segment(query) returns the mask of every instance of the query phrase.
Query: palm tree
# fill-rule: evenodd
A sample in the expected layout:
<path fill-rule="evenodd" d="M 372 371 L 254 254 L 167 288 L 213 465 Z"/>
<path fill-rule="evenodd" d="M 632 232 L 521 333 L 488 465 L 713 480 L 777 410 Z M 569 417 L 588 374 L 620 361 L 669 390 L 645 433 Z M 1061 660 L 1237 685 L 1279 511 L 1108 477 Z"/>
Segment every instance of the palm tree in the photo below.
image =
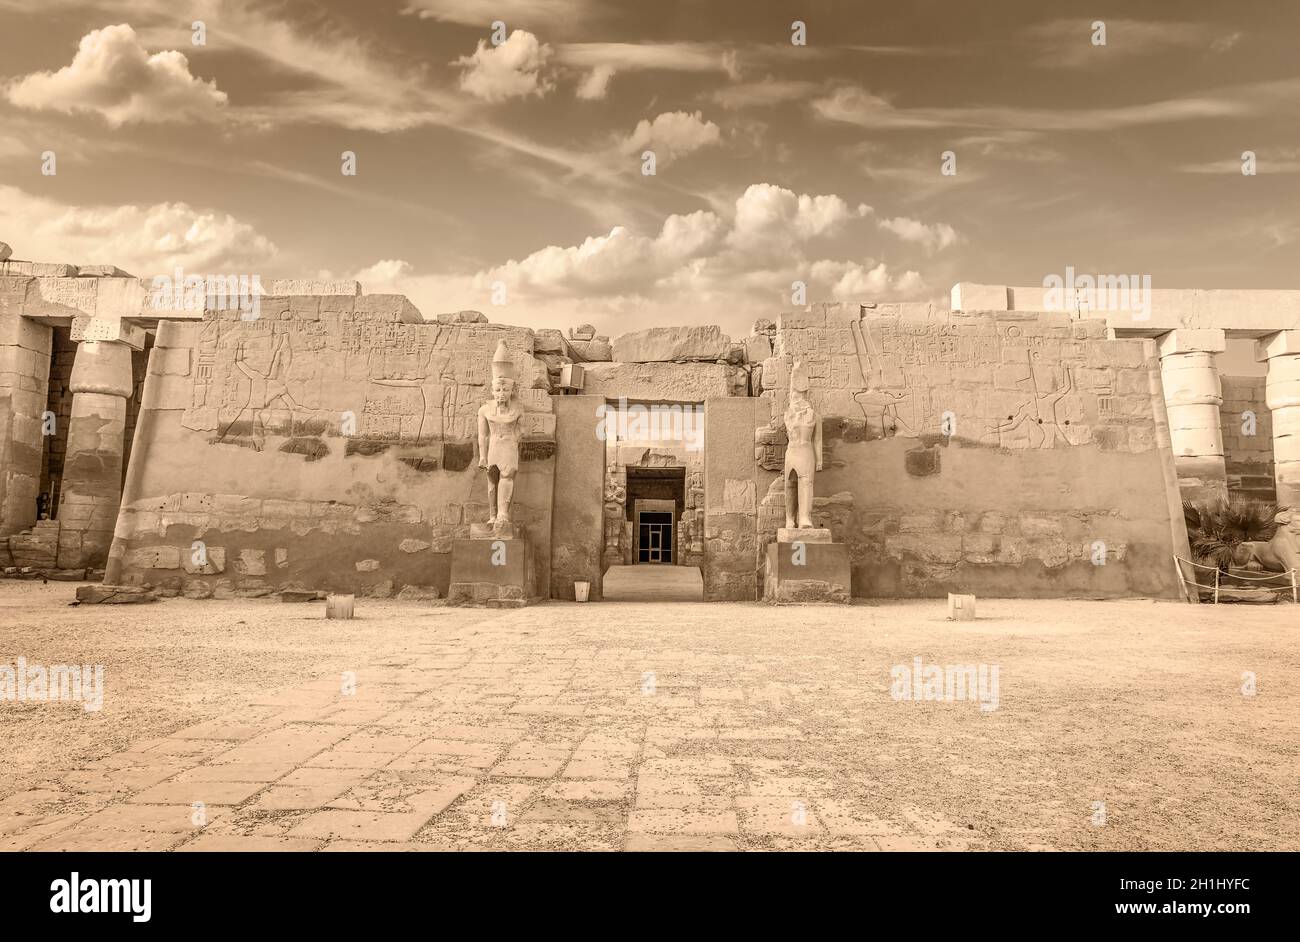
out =
<path fill-rule="evenodd" d="M 1198 502 L 1184 500 L 1183 505 L 1190 546 L 1195 561 L 1203 565 L 1212 565 L 1225 573 L 1236 563 L 1237 549 L 1242 542 L 1271 540 L 1277 527 L 1274 518 L 1279 508 L 1268 502 L 1234 495 L 1226 500 L 1220 499 Z"/>

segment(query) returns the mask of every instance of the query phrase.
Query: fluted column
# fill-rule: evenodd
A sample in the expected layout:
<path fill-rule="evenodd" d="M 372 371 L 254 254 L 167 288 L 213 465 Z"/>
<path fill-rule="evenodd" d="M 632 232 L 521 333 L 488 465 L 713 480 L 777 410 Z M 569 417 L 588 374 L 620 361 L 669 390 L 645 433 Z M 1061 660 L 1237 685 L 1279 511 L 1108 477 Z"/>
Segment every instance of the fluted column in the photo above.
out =
<path fill-rule="evenodd" d="M 1227 497 L 1225 460 L 1220 420 L 1222 394 L 1215 354 L 1225 350 L 1225 335 L 1222 329 L 1189 329 L 1169 332 L 1158 339 L 1162 376 L 1175 464 L 1183 497 L 1199 500 Z"/>
<path fill-rule="evenodd" d="M 57 518 L 60 525 L 58 564 L 62 569 L 98 568 L 104 566 L 112 538 L 121 499 L 125 423 L 128 399 L 133 393 L 132 348 L 122 342 L 82 340 L 77 349 L 69 386 L 73 396 Z"/>
<path fill-rule="evenodd" d="M 1278 505 L 1300 510 L 1300 330 L 1288 330 L 1269 335 L 1256 342 L 1256 359 L 1267 363 L 1266 402 L 1272 416 L 1274 466 Z"/>

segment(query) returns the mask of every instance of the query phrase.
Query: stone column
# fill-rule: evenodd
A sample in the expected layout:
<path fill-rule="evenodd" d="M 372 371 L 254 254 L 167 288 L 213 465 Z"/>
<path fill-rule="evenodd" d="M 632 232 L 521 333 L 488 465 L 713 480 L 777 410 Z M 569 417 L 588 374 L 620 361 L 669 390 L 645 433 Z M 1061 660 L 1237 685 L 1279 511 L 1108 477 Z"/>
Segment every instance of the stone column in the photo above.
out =
<path fill-rule="evenodd" d="M 1300 330 L 1287 330 L 1269 335 L 1256 341 L 1256 360 L 1267 362 L 1266 403 L 1272 414 L 1273 452 L 1278 507 L 1300 508 Z"/>
<path fill-rule="evenodd" d="M 1225 350 L 1225 335 L 1222 329 L 1181 329 L 1162 335 L 1158 340 L 1164 396 L 1167 407 L 1173 451 L 1182 497 L 1199 500 L 1227 497 L 1225 460 L 1220 422 L 1221 386 L 1214 355 Z"/>
<path fill-rule="evenodd" d="M 133 391 L 131 347 L 122 342 L 83 340 L 78 347 L 69 384 L 73 395 L 58 517 L 60 529 L 58 564 L 61 569 L 98 568 L 104 566 L 111 543 L 121 499 L 126 404 Z"/>
<path fill-rule="evenodd" d="M 45 440 L 43 436 L 43 414 L 47 407 L 52 331 L 50 327 L 31 321 L 17 313 L 25 287 L 25 279 L 0 277 L 0 563 L 5 561 L 7 537 L 32 527 L 37 521 L 37 505 Z"/>

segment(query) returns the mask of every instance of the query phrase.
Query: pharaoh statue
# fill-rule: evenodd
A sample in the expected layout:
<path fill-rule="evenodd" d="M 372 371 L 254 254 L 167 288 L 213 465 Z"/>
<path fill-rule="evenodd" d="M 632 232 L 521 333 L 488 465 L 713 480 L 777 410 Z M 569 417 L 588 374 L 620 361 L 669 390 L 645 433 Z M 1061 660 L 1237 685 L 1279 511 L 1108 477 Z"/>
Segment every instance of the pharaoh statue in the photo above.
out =
<path fill-rule="evenodd" d="M 796 527 L 796 505 L 798 528 L 813 528 L 811 516 L 814 494 L 814 473 L 822 469 L 822 431 L 821 418 L 814 410 L 808 398 L 809 380 L 802 362 L 796 360 L 791 371 L 788 405 L 784 415 L 784 423 L 788 439 L 783 468 L 785 492 L 786 528 Z"/>
<path fill-rule="evenodd" d="M 524 409 L 517 393 L 514 364 L 503 341 L 498 344 L 491 365 L 491 399 L 483 404 L 478 411 L 478 435 L 479 467 L 488 471 L 489 489 L 489 521 L 499 532 L 510 525 L 510 511 L 515 479 L 520 462 L 521 419 Z"/>

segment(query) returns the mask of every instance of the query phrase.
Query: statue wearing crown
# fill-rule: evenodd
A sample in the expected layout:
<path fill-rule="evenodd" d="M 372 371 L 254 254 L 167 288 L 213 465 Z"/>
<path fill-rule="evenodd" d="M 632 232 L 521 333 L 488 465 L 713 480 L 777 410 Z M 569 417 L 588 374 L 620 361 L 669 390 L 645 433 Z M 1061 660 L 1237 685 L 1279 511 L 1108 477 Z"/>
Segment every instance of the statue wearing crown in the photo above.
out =
<path fill-rule="evenodd" d="M 784 420 L 788 441 L 784 463 L 786 522 L 787 528 L 809 528 L 813 526 L 811 515 L 814 493 L 814 474 L 823 468 L 821 420 L 808 399 L 809 381 L 806 369 L 801 362 L 794 362 L 790 377 L 790 394 Z"/>
<path fill-rule="evenodd" d="M 491 365 L 491 399 L 483 404 L 478 411 L 478 437 L 479 467 L 488 471 L 489 487 L 489 523 L 500 532 L 509 528 L 511 504 L 515 478 L 520 462 L 521 418 L 525 410 L 518 396 L 515 368 L 504 341 L 497 346 Z"/>

